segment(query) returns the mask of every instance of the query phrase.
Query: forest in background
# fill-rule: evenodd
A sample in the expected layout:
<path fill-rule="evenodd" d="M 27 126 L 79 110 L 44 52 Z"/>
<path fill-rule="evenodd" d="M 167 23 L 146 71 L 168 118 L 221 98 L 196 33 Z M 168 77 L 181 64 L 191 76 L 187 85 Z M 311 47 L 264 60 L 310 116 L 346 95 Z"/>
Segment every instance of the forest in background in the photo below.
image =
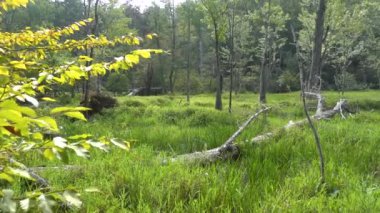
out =
<path fill-rule="evenodd" d="M 95 3 L 98 3 L 98 25 L 95 35 L 103 34 L 110 38 L 131 34 L 143 36 L 150 33 L 158 34 L 151 41 L 143 43 L 141 48 L 156 48 L 166 50 L 167 53 L 154 58 L 147 63 L 143 63 L 126 73 L 113 73 L 92 81 L 90 90 L 100 89 L 121 94 L 129 93 L 132 89 L 141 88 L 162 92 L 176 92 L 194 94 L 206 92 L 214 92 L 218 86 L 215 77 L 221 76 L 221 88 L 225 91 L 232 90 L 236 93 L 248 91 L 258 92 L 260 84 L 260 71 L 266 69 L 267 88 L 269 92 L 286 92 L 300 90 L 296 50 L 292 34 L 292 28 L 299 37 L 302 66 L 308 67 L 311 60 L 315 17 L 318 2 L 311 0 L 291 0 L 287 1 L 275 0 L 262 1 L 242 0 L 218 1 L 187 1 L 175 7 L 172 0 L 163 1 L 165 5 L 164 9 L 155 4 L 142 11 L 127 3 L 121 4 L 117 1 L 73 0 L 52 1 L 48 0 L 36 0 L 35 4 L 5 13 L 1 23 L 2 29 L 12 32 L 29 27 L 36 30 L 45 27 L 62 27 L 83 19 L 94 16 Z M 343 91 L 380 88 L 380 59 L 379 55 L 380 39 L 380 6 L 377 0 L 348 0 L 328 1 L 325 22 L 325 29 L 321 73 L 322 89 Z M 130 47 L 98 48 L 94 55 L 95 60 L 110 60 L 116 54 L 130 50 Z M 60 63 L 81 54 L 80 52 L 52 53 L 49 61 L 52 65 Z M 86 31 L 74 33 L 73 38 L 80 38 L 86 35 Z M 215 40 L 218 36 L 218 60 L 215 54 Z M 77 83 L 75 87 L 78 92 L 82 90 L 83 83 Z M 57 92 L 63 89 L 69 92 L 73 88 L 57 88 Z"/>

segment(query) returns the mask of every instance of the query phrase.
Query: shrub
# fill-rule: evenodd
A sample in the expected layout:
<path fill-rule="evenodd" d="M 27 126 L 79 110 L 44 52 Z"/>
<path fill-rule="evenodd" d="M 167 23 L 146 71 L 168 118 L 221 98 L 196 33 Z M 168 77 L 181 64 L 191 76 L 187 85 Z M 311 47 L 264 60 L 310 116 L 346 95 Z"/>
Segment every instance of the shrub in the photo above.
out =
<path fill-rule="evenodd" d="M 116 106 L 117 102 L 118 101 L 114 98 L 113 97 L 101 94 L 95 94 L 90 97 L 89 106 L 89 108 L 93 109 L 90 111 L 89 111 L 88 115 L 92 115 L 97 113 L 101 113 L 101 111 L 105 108 L 112 108 Z M 82 103 L 83 105 L 83 102 Z"/>
<path fill-rule="evenodd" d="M 361 90 L 366 88 L 367 86 L 364 84 L 359 84 L 356 79 L 354 75 L 345 71 L 341 73 L 334 76 L 335 83 L 336 89 L 340 91 L 355 90 Z"/>

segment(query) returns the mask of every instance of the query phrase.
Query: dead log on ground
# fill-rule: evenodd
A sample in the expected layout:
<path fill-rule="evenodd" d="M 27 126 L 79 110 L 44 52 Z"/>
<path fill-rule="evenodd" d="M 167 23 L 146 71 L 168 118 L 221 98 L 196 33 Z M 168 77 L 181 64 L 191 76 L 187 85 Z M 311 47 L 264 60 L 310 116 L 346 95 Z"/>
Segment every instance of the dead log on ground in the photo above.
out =
<path fill-rule="evenodd" d="M 13 164 L 17 165 L 22 169 L 28 172 L 29 176 L 33 178 L 34 181 L 39 187 L 44 188 L 49 187 L 49 185 L 48 181 L 44 178 L 40 176 L 32 170 L 28 168 L 14 159 L 12 158 L 9 159 L 9 160 L 11 164 Z"/>
<path fill-rule="evenodd" d="M 195 163 L 205 164 L 215 162 L 221 160 L 235 159 L 239 157 L 240 153 L 239 145 L 234 143 L 236 139 L 251 122 L 257 118 L 260 114 L 269 110 L 271 108 L 266 108 L 261 110 L 252 116 L 222 145 L 216 148 L 200 152 L 196 152 L 187 154 L 180 155 L 176 157 L 171 159 L 172 162 L 182 162 L 190 164 Z M 348 104 L 346 100 L 342 100 L 338 101 L 334 108 L 330 110 L 323 111 L 325 101 L 322 95 L 312 93 L 308 93 L 307 96 L 314 97 L 318 100 L 317 111 L 315 115 L 310 118 L 314 120 L 329 119 L 342 112 L 345 111 L 349 112 L 348 108 Z M 296 122 L 291 121 L 286 125 L 275 132 L 270 132 L 259 135 L 250 140 L 252 144 L 259 144 L 264 142 L 272 138 L 278 134 L 293 128 L 302 126 L 308 123 L 307 118 Z"/>
<path fill-rule="evenodd" d="M 242 125 L 239 128 L 224 144 L 216 148 L 209 150 L 201 152 L 197 152 L 186 154 L 180 155 L 175 158 L 171 159 L 172 162 L 177 162 L 196 163 L 211 163 L 219 160 L 236 159 L 240 156 L 240 150 L 238 146 L 234 142 L 238 136 L 242 133 L 244 129 L 262 113 L 267 112 L 270 108 L 266 108 L 262 109 L 253 115 Z"/>
<path fill-rule="evenodd" d="M 324 103 L 324 97 L 318 94 L 318 98 L 317 96 L 318 102 L 317 111 L 315 115 L 311 117 L 314 120 L 329 119 L 333 117 L 337 114 L 342 114 L 343 111 L 349 112 L 348 107 L 348 103 L 346 100 L 342 100 L 338 101 L 334 108 L 330 110 L 322 111 Z M 299 121 L 293 122 L 294 121 L 289 121 L 289 123 L 277 131 L 275 132 L 282 132 L 293 128 L 302 126 L 308 123 L 307 119 L 304 119 Z M 271 138 L 272 138 L 277 134 L 274 132 L 270 132 L 255 137 L 251 139 L 251 143 L 256 144 L 258 144 L 266 141 Z"/>

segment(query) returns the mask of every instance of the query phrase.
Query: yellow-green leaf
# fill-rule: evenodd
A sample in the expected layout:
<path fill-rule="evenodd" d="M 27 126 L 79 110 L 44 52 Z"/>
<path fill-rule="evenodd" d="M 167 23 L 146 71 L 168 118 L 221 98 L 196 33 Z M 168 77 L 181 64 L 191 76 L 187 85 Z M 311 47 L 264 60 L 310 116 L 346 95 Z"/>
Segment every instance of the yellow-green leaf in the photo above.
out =
<path fill-rule="evenodd" d="M 125 60 L 127 63 L 131 63 L 138 64 L 139 62 L 139 57 L 137 55 L 129 54 L 125 56 Z"/>
<path fill-rule="evenodd" d="M 117 139 L 113 139 L 109 140 L 112 141 L 110 142 L 122 149 L 127 150 L 129 149 L 129 145 L 128 147 L 125 143 L 121 143 L 117 141 L 115 140 Z"/>
<path fill-rule="evenodd" d="M 73 206 L 77 208 L 80 208 L 82 204 L 82 203 L 79 198 L 79 194 L 77 193 L 75 193 L 70 191 L 66 191 L 63 193 L 63 197 L 65 201 L 66 201 L 69 206 Z"/>
<path fill-rule="evenodd" d="M 27 69 L 25 63 L 24 63 L 21 61 L 11 61 L 10 63 L 13 67 L 17 69 L 21 69 L 25 70 Z"/>
<path fill-rule="evenodd" d="M 58 107 L 53 109 L 49 112 L 52 114 L 55 114 L 60 113 L 72 111 L 86 111 L 91 110 L 91 108 L 83 107 Z"/>
<path fill-rule="evenodd" d="M 7 167 L 5 171 L 9 174 L 21 177 L 32 180 L 33 180 L 35 179 L 31 177 L 28 171 L 16 168 L 8 167 Z"/>
<path fill-rule="evenodd" d="M 0 179 L 5 180 L 11 183 L 15 180 L 12 178 L 13 177 L 5 173 L 0 173 Z"/>
<path fill-rule="evenodd" d="M 49 97 L 43 97 L 42 100 L 50 102 L 56 102 L 56 100 Z"/>
<path fill-rule="evenodd" d="M 87 120 L 84 115 L 80 112 L 67 112 L 63 114 L 69 117 L 75 118 L 81 120 L 87 121 Z"/>
<path fill-rule="evenodd" d="M 51 149 L 45 149 L 45 151 L 43 153 L 44 157 L 50 160 L 53 160 L 55 157 L 55 155 Z"/>

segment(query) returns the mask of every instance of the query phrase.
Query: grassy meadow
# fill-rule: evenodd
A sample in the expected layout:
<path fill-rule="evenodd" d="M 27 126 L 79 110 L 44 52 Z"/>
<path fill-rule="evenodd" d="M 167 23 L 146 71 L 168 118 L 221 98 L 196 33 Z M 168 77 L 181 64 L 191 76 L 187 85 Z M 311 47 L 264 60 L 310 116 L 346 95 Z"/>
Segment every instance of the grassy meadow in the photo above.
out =
<path fill-rule="evenodd" d="M 326 121 L 316 123 L 321 139 L 326 161 L 326 186 L 321 190 L 316 190 L 319 179 L 319 162 L 312 134 L 308 126 L 286 132 L 261 145 L 252 145 L 245 143 L 255 136 L 281 127 L 291 120 L 295 121 L 304 118 L 299 93 L 268 94 L 268 105 L 273 108 L 266 116 L 262 116 L 248 127 L 237 141 L 242 147 L 242 155 L 237 161 L 221 162 L 210 165 L 187 165 L 176 163 L 163 163 L 164 159 L 168 159 L 179 154 L 214 148 L 222 144 L 258 108 L 257 95 L 249 93 L 234 95 L 232 114 L 228 113 L 228 96 L 224 95 L 224 111 L 213 110 L 214 100 L 213 94 L 198 95 L 191 97 L 191 101 L 188 105 L 184 96 L 118 97 L 118 108 L 105 110 L 103 114 L 94 116 L 89 122 L 76 121 L 61 119 L 62 132 L 64 135 L 88 133 L 98 136 L 102 135 L 124 139 L 131 142 L 132 147 L 129 153 L 115 148 L 108 153 L 93 151 L 89 160 L 70 158 L 69 165 L 80 165 L 82 169 L 61 171 L 54 169 L 47 170 L 41 173 L 57 190 L 70 186 L 82 190 L 91 187 L 97 187 L 101 192 L 82 192 L 83 208 L 78 212 L 380 212 L 380 91 L 365 91 L 363 92 L 346 92 L 345 97 L 350 101 L 350 106 L 359 112 L 344 120 L 339 117 Z M 27 159 L 31 166 L 43 166 L 56 165 L 60 163 L 41 161 L 37 154 L 30 154 Z M 339 98 L 337 92 L 326 92 L 327 107 L 333 107 Z"/>

